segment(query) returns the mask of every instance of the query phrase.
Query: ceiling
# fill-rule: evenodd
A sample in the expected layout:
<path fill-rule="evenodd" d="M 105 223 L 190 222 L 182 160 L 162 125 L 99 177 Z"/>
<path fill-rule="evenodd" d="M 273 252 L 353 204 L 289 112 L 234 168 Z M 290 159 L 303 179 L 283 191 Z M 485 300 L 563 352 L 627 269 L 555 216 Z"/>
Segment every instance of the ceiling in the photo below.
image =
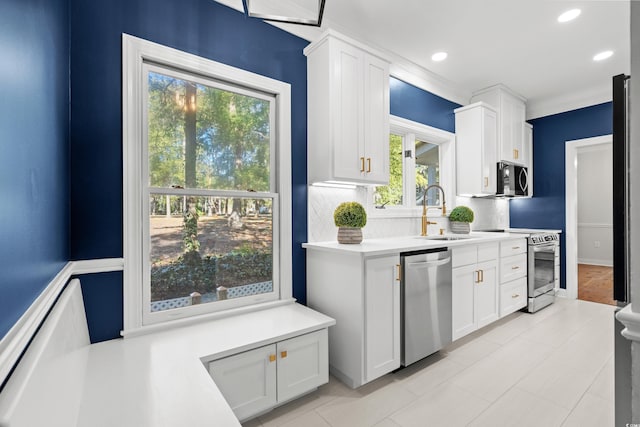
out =
<path fill-rule="evenodd" d="M 528 0 L 326 0 L 322 28 L 285 24 L 275 25 L 311 41 L 317 39 L 324 29 L 331 28 L 373 47 L 388 55 L 393 64 L 391 70 L 395 76 L 460 104 L 466 104 L 474 91 L 496 84 L 501 83 L 527 99 L 528 118 L 538 117 L 611 100 L 611 76 L 630 71 L 630 38 L 629 1 L 607 0 L 596 1 Z M 578 19 L 560 24 L 556 19 L 563 11 L 578 7 L 582 12 Z M 613 56 L 601 62 L 592 61 L 593 55 L 605 50 L 613 50 Z M 431 54 L 446 50 L 448 58 L 441 62 L 431 61 Z M 216 0 L 241 11 L 242 0 Z"/>

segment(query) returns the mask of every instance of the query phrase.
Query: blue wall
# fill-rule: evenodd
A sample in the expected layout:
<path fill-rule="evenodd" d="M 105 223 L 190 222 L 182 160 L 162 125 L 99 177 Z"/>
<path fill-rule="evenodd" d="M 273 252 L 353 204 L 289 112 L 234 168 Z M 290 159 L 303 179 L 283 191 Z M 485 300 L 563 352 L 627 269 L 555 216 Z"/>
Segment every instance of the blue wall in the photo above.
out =
<path fill-rule="evenodd" d="M 0 339 L 4 336 L 66 262 L 69 250 L 68 227 L 69 197 L 68 174 L 69 100 L 69 28 L 67 0 L 2 0 L 0 6 L 0 125 Z"/>
<path fill-rule="evenodd" d="M 560 229 L 565 233 L 565 142 L 567 141 L 612 134 L 612 106 L 610 102 L 593 106 L 536 119 L 530 121 L 533 126 L 534 197 L 530 199 L 511 199 L 510 204 L 510 227 Z M 563 233 L 561 237 L 561 287 L 565 289 L 565 241 Z"/>
<path fill-rule="evenodd" d="M 290 83 L 292 88 L 292 131 L 293 277 L 293 294 L 302 304 L 306 301 L 305 272 L 305 257 L 301 244 L 307 240 L 307 207 L 306 174 L 306 152 L 306 59 L 302 52 L 307 42 L 261 21 L 247 18 L 242 14 L 210 0 L 113 0 L 98 2 L 82 0 L 71 0 L 71 73 L 72 100 L 71 145 L 71 260 L 122 257 L 122 177 L 121 34 L 125 33 Z M 105 339 L 118 337 L 122 326 L 122 275 L 107 275 L 98 279 L 88 277 L 88 281 L 100 283 L 94 287 L 86 280 L 82 288 L 93 338 Z"/>
<path fill-rule="evenodd" d="M 390 78 L 390 114 L 454 133 L 455 131 L 455 115 L 453 110 L 461 106 L 460 105 L 418 88 L 395 78 Z"/>

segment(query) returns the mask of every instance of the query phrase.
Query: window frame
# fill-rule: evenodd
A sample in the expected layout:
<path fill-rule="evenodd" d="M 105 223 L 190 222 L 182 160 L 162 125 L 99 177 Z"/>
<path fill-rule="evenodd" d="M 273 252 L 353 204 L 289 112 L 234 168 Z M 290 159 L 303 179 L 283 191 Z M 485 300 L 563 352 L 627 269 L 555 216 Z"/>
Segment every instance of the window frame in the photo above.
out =
<path fill-rule="evenodd" d="M 124 261 L 123 284 L 123 336 L 132 336 L 158 329 L 203 319 L 227 316 L 240 312 L 255 310 L 259 305 L 285 303 L 292 301 L 291 181 L 291 96 L 289 84 L 125 34 L 122 36 L 123 120 L 123 255 Z M 269 192 L 250 193 L 252 197 L 273 197 L 278 209 L 274 209 L 273 224 L 273 244 L 274 260 L 273 293 L 259 295 L 255 298 L 245 297 L 181 309 L 169 310 L 158 316 L 149 316 L 144 313 L 149 310 L 144 280 L 145 270 L 150 264 L 145 249 L 144 239 L 149 237 L 148 195 L 159 188 L 150 186 L 148 174 L 148 155 L 146 143 L 147 76 L 148 64 L 170 69 L 190 79 L 203 79 L 209 83 L 213 81 L 231 88 L 236 92 L 245 88 L 253 95 L 253 91 L 273 97 L 275 110 L 275 126 L 273 131 L 276 141 L 271 164 L 276 165 L 271 171 L 271 188 Z M 181 195 L 186 193 L 195 195 L 232 194 L 249 195 L 243 192 L 194 189 L 176 190 Z"/>
<path fill-rule="evenodd" d="M 445 196 L 449 209 L 455 205 L 455 134 L 397 116 L 390 115 L 390 134 L 400 135 L 403 140 L 403 151 L 410 149 L 412 153 L 411 158 L 403 157 L 403 206 L 388 206 L 383 209 L 375 208 L 374 198 L 375 186 L 369 186 L 367 192 L 367 206 L 368 214 L 371 218 L 412 217 L 421 215 L 421 206 L 416 206 L 415 171 L 415 141 L 418 140 L 438 145 L 439 153 L 440 177 L 439 181 L 445 192 Z M 410 166 L 411 173 L 406 172 Z"/>

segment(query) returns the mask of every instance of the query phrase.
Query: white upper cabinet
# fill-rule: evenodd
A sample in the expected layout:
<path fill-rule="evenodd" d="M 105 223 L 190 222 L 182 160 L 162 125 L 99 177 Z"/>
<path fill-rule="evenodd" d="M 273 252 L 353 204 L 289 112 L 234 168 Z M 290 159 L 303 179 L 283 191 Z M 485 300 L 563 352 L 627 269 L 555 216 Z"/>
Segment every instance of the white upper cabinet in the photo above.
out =
<path fill-rule="evenodd" d="M 343 182 L 367 184 L 387 184 L 389 179 L 389 62 L 367 47 L 330 29 L 317 41 L 305 48 L 304 52 L 307 57 L 308 85 L 308 182 Z"/>
<path fill-rule="evenodd" d="M 494 107 L 498 114 L 498 136 L 497 140 L 498 146 L 498 161 L 507 161 L 528 166 L 526 155 L 525 138 L 525 130 L 526 100 L 502 85 L 498 85 L 476 92 L 471 99 L 471 103 L 480 101 L 485 102 Z"/>
<path fill-rule="evenodd" d="M 497 112 L 490 106 L 482 102 L 455 109 L 456 145 L 456 163 L 457 195 L 491 195 L 496 193 L 497 185 L 496 181 L 497 165 Z"/>

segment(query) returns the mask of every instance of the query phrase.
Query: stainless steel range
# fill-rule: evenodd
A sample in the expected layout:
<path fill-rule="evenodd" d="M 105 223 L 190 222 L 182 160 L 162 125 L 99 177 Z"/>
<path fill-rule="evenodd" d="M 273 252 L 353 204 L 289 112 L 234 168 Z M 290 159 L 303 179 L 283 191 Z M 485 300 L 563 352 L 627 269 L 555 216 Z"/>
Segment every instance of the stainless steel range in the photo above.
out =
<path fill-rule="evenodd" d="M 533 313 L 551 304 L 555 301 L 555 292 L 559 279 L 559 235 L 556 233 L 535 233 L 528 236 L 528 304 L 527 308 L 529 312 Z"/>

